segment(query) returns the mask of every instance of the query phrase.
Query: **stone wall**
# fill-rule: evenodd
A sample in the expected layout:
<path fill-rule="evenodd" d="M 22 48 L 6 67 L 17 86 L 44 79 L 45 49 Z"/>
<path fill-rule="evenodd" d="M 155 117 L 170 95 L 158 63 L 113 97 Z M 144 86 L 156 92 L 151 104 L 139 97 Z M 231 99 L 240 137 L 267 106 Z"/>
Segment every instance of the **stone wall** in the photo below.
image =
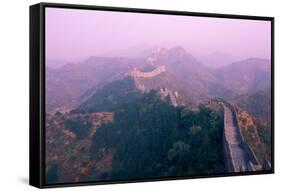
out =
<path fill-rule="evenodd" d="M 230 139 L 225 131 L 226 125 L 226 119 L 225 110 L 224 113 L 224 126 L 223 137 L 224 161 L 227 172 L 231 172 L 252 171 L 258 171 L 266 168 L 260 165 L 253 151 L 245 142 L 241 132 L 241 129 L 238 122 L 237 113 L 236 108 L 227 102 L 222 99 L 218 98 L 216 98 L 211 100 L 211 102 L 216 102 L 221 105 L 224 109 L 224 111 L 226 107 L 230 109 L 234 126 L 238 127 L 238 131 L 236 135 L 238 142 L 235 144 L 239 144 L 241 149 L 242 149 L 245 154 L 245 157 L 246 165 L 241 166 L 241 168 L 235 168 L 234 161 L 235 157 L 237 159 L 235 156 L 235 150 L 233 150 L 228 141 Z M 263 165 L 267 167 L 270 166 L 270 162 L 269 165 Z"/>
<path fill-rule="evenodd" d="M 129 74 L 133 77 L 138 77 L 149 78 L 154 77 L 166 71 L 165 66 L 160 66 L 158 67 L 152 71 L 150 72 L 143 72 L 139 71 L 136 69 L 135 69 Z"/>
<path fill-rule="evenodd" d="M 224 165 L 228 173 L 229 172 L 234 172 L 234 168 L 233 163 L 234 163 L 232 159 L 233 158 L 231 152 L 229 145 L 229 144 L 226 139 L 225 133 L 223 131 L 223 153 L 224 161 Z"/>

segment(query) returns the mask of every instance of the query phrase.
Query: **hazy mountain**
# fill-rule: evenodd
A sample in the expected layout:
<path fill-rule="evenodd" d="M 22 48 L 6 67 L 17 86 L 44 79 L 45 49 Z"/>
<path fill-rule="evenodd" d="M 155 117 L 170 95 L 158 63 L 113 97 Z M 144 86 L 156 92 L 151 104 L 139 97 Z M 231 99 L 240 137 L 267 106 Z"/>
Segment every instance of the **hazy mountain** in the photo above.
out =
<path fill-rule="evenodd" d="M 88 112 L 107 111 L 111 111 L 124 104 L 127 104 L 135 100 L 140 97 L 141 97 L 141 92 L 137 88 L 135 85 L 134 80 L 130 77 L 126 77 L 125 79 L 119 80 L 114 81 L 106 85 L 86 101 L 80 105 L 76 110 L 75 108 L 75 112 Z"/>
<path fill-rule="evenodd" d="M 210 54 L 204 55 L 200 55 L 198 58 L 204 65 L 210 68 L 218 68 L 223 67 L 229 65 L 234 62 L 237 61 L 237 58 L 233 55 L 223 52 L 219 51 L 216 51 Z"/>
<path fill-rule="evenodd" d="M 207 99 L 211 96 L 208 89 L 204 91 L 196 87 L 196 85 L 191 82 L 177 76 L 166 71 L 165 66 L 160 66 L 150 72 L 145 72 L 143 73 L 135 70 L 128 76 L 120 80 L 117 80 L 110 83 L 97 90 L 95 94 L 94 94 L 80 105 L 74 112 L 87 112 L 114 111 L 114 110 L 132 102 L 141 97 L 147 93 L 151 91 L 155 91 L 159 94 L 157 95 L 164 100 L 168 100 L 172 105 L 177 106 L 183 106 L 183 105 L 191 107 L 199 104 L 203 100 Z"/>
<path fill-rule="evenodd" d="M 81 104 L 76 110 L 77 111 L 89 112 L 98 111 L 110 111 L 121 105 L 128 103 L 140 97 L 142 93 L 148 92 L 152 90 L 155 90 L 159 92 L 159 96 L 165 99 L 168 98 L 174 106 L 183 105 L 191 105 L 198 104 L 201 100 L 206 99 L 210 96 L 209 93 L 208 84 L 216 82 L 211 73 L 207 69 L 188 54 L 181 47 L 177 47 L 170 50 L 158 49 L 152 56 L 147 58 L 146 62 L 136 67 L 140 70 L 134 69 L 129 76 L 117 81 L 115 81 L 98 89 L 94 89 L 95 93 L 86 101 Z M 182 71 L 184 70 L 188 70 L 188 74 L 184 77 Z M 207 75 L 202 77 L 201 76 L 200 71 Z M 178 62 L 181 63 L 179 66 Z"/>
<path fill-rule="evenodd" d="M 48 68 L 52 68 L 56 69 L 61 67 L 67 64 L 69 64 L 69 62 L 65 60 L 61 59 L 47 59 L 46 62 L 46 64 Z"/>
<path fill-rule="evenodd" d="M 173 74 L 172 74 L 168 71 L 166 71 L 159 74 L 149 78 L 137 77 L 135 78 L 135 82 L 139 88 L 140 89 L 147 92 L 153 90 L 160 90 L 160 94 L 165 95 L 169 95 L 170 98 L 175 98 L 177 103 L 177 104 L 174 105 L 193 105 L 197 103 L 199 103 L 199 101 L 208 97 L 208 94 L 206 94 L 198 89 L 190 82 Z"/>
<path fill-rule="evenodd" d="M 254 92 L 270 87 L 270 67 L 269 60 L 254 58 L 241 61 L 214 70 L 210 69 L 201 63 L 181 47 L 175 47 L 170 49 L 158 48 L 151 53 L 146 59 L 120 58 L 91 57 L 80 64 L 68 64 L 58 69 L 48 68 L 46 77 L 47 81 L 47 97 L 50 101 L 47 104 L 47 111 L 63 106 L 76 106 L 84 102 L 108 84 L 116 80 L 122 79 L 135 69 L 144 72 L 150 72 L 159 67 L 164 66 L 166 71 L 162 74 L 153 78 L 140 78 L 136 81 L 143 85 L 148 89 L 161 89 L 165 88 L 173 94 L 178 94 L 185 97 L 179 102 L 187 104 L 199 103 L 201 101 L 210 97 L 220 97 L 228 100 L 238 95 Z"/>
<path fill-rule="evenodd" d="M 108 111 L 112 111 L 123 106 L 124 105 L 129 104 L 138 99 L 147 93 L 153 90 L 158 92 L 158 96 L 165 100 L 170 99 L 171 103 L 175 106 L 182 105 L 190 105 L 196 102 L 195 101 L 194 98 L 204 95 L 194 95 L 198 92 L 191 90 L 193 89 L 188 89 L 188 84 L 184 82 L 170 74 L 164 72 L 152 77 L 147 78 L 141 77 L 136 77 L 128 76 L 120 80 L 116 80 L 106 85 L 98 91 L 87 100 L 80 105 L 74 112 L 87 112 Z"/>
<path fill-rule="evenodd" d="M 186 52 L 184 48 L 183 48 L 179 46 L 169 49 L 165 49 L 163 48 L 159 49 L 155 52 L 151 56 L 147 58 L 147 63 L 149 63 L 156 66 L 164 65 L 169 72 L 183 78 L 187 80 L 191 80 L 195 81 L 196 80 L 200 82 L 213 81 L 217 80 L 216 79 L 208 68 L 202 64 L 197 60 L 190 54 Z"/>
<path fill-rule="evenodd" d="M 108 52 L 102 55 L 102 56 L 107 57 L 119 57 L 136 58 L 145 58 L 149 56 L 156 48 L 153 46 L 149 45 L 145 43 L 141 43 L 136 45 L 125 49 L 121 49 Z"/>
<path fill-rule="evenodd" d="M 163 65 L 166 69 L 167 73 L 174 76 L 171 78 L 177 78 L 177 80 L 181 86 L 185 86 L 184 88 L 186 93 L 188 92 L 194 94 L 189 97 L 196 98 L 198 100 L 211 96 L 217 96 L 222 97 L 226 99 L 232 98 L 235 94 L 229 88 L 225 87 L 221 81 L 217 79 L 216 75 L 207 67 L 201 63 L 183 48 L 178 46 L 171 49 L 158 48 L 151 56 L 147 58 L 146 63 L 142 65 L 137 68 L 141 71 L 146 71 L 151 68 Z"/>
<path fill-rule="evenodd" d="M 177 47 L 169 50 L 161 49 L 155 51 L 145 60 L 141 59 L 119 58 L 112 58 L 92 57 L 80 64 L 68 64 L 56 70 L 52 69 L 47 69 L 47 100 L 49 97 L 51 101 L 47 103 L 47 111 L 63 106 L 67 104 L 73 106 L 86 100 L 98 90 L 108 83 L 122 78 L 135 68 L 141 69 L 143 71 L 147 71 L 152 70 L 160 65 L 164 65 L 170 73 L 175 76 L 173 78 L 181 79 L 179 78 L 185 79 L 185 81 L 182 85 L 186 84 L 185 89 L 189 89 L 190 93 L 195 86 L 197 90 L 192 94 L 196 95 L 196 92 L 202 92 L 201 97 L 207 87 L 208 83 L 214 81 L 215 79 L 207 68 L 198 62 L 181 47 Z"/>
<path fill-rule="evenodd" d="M 143 62 L 139 59 L 119 58 L 110 58 L 96 57 L 92 57 L 79 64 L 67 64 L 62 67 L 57 69 L 47 68 L 46 73 L 46 93 L 48 102 L 47 103 L 47 111 L 63 106 L 68 105 L 73 105 L 77 104 L 77 98 L 87 90 L 96 86 L 101 83 L 105 84 L 110 82 L 121 78 L 125 76 L 127 72 L 131 71 L 135 66 Z"/>
<path fill-rule="evenodd" d="M 237 94 L 251 93 L 268 88 L 270 88 L 271 84 L 271 80 L 270 61 L 268 60 L 256 58 L 252 58 L 244 60 L 238 62 L 232 63 L 231 65 L 216 69 L 215 73 L 219 81 L 221 81 L 225 87 L 233 91 Z"/>
<path fill-rule="evenodd" d="M 248 112 L 255 117 L 260 117 L 268 121 L 272 120 L 271 119 L 271 89 L 267 89 L 265 90 L 261 90 L 255 93 L 251 94 L 246 94 L 236 97 L 232 102 Z"/>

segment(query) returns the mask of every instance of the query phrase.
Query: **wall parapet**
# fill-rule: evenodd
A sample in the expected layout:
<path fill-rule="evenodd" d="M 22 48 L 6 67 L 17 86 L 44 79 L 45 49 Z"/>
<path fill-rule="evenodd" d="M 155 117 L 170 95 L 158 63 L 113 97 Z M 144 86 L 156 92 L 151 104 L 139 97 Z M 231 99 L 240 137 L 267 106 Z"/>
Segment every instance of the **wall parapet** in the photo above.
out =
<path fill-rule="evenodd" d="M 233 165 L 234 163 L 232 154 L 230 148 L 228 141 L 226 140 L 226 136 L 224 130 L 223 132 L 223 145 L 224 153 L 223 151 L 224 159 L 224 164 L 228 172 L 233 172 L 234 170 L 234 165 Z"/>
<path fill-rule="evenodd" d="M 237 108 L 236 108 L 229 103 L 220 98 L 213 98 L 211 101 L 217 102 L 219 104 L 223 107 L 224 113 L 224 123 L 223 138 L 224 158 L 226 169 L 230 172 L 238 172 L 247 170 L 249 171 L 253 171 L 262 170 L 263 168 L 260 164 L 255 154 L 248 144 L 245 141 L 241 131 L 241 127 L 239 125 L 237 110 Z M 226 130 L 227 123 L 226 122 L 226 116 L 225 109 L 227 108 L 230 110 L 232 119 L 232 125 L 236 127 L 237 129 L 237 134 L 234 136 L 237 136 L 237 142 L 233 143 L 235 144 L 239 144 L 239 146 L 243 151 L 246 154 L 244 160 L 246 162 L 241 162 L 241 166 L 240 167 L 236 165 L 236 169 L 235 166 L 235 162 L 233 157 L 234 153 L 232 151 L 231 146 L 228 141 Z M 263 165 L 266 166 L 270 166 L 268 165 Z M 234 145 L 234 147 L 238 147 L 236 146 Z"/>
<path fill-rule="evenodd" d="M 166 69 L 164 65 L 158 67 L 157 68 L 150 72 L 142 72 L 138 70 L 135 68 L 130 74 L 130 76 L 134 77 L 138 77 L 149 78 L 154 77 L 166 71 Z"/>

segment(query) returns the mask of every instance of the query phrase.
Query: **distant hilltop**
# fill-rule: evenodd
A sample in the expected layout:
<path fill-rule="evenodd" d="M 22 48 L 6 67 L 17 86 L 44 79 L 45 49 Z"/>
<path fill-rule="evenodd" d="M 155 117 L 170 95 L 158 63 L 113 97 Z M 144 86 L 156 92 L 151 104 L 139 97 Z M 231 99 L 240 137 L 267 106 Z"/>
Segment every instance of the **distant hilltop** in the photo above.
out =
<path fill-rule="evenodd" d="M 166 69 L 164 65 L 163 65 L 161 66 L 160 66 L 154 69 L 153 71 L 149 72 L 142 72 L 138 70 L 135 68 L 130 74 L 130 76 L 134 77 L 138 77 L 149 78 L 154 77 L 166 71 Z"/>

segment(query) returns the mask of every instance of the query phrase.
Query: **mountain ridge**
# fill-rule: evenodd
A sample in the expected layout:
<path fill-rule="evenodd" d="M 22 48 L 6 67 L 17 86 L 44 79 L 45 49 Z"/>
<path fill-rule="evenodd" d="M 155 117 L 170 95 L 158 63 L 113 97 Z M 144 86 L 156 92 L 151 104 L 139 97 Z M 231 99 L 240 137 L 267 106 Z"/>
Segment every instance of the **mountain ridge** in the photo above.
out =
<path fill-rule="evenodd" d="M 198 101 L 211 97 L 220 97 L 229 100 L 239 95 L 253 92 L 270 87 L 270 67 L 269 60 L 256 58 L 250 58 L 216 69 L 211 69 L 207 67 L 190 54 L 183 48 L 178 46 L 170 49 L 162 48 L 158 48 L 145 59 L 139 59 L 116 57 L 112 58 L 98 57 L 90 57 L 81 64 L 67 64 L 58 69 L 47 68 L 46 82 L 47 86 L 46 94 L 48 99 L 53 101 L 46 104 L 47 111 L 68 105 L 68 107 L 74 108 L 83 103 L 106 85 L 114 81 L 122 79 L 129 75 L 137 77 L 153 77 L 154 83 L 157 76 L 163 72 L 169 73 L 170 78 L 176 78 L 167 81 L 174 81 L 182 84 L 187 87 L 179 89 L 185 89 L 185 93 L 190 100 L 195 98 Z M 159 88 L 167 88 L 169 91 L 171 88 L 165 86 L 162 82 L 157 82 L 162 84 Z M 149 81 L 144 79 L 138 79 L 138 81 Z M 177 89 L 172 92 L 180 91 Z"/>

